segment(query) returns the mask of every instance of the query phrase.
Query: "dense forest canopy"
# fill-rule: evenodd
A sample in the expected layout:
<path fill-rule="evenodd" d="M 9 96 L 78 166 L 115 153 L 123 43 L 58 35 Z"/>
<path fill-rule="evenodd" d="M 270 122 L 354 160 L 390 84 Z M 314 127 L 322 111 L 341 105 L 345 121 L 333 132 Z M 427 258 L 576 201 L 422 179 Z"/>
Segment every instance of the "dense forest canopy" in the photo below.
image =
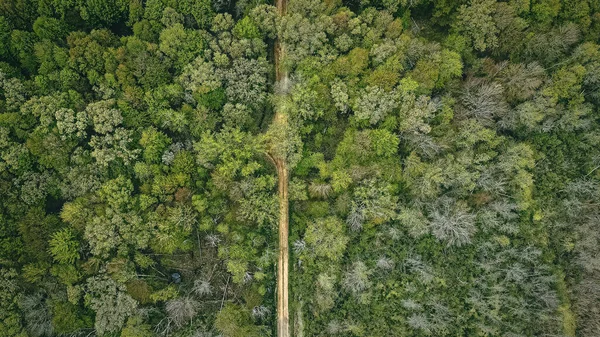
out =
<path fill-rule="evenodd" d="M 290 328 L 292 336 L 547 336 L 590 337 L 600 335 L 600 2 L 589 0 L 288 0 L 284 16 L 267 0 L 0 0 L 0 337 L 85 336 L 134 337 L 244 337 L 277 335 L 278 174 L 273 155 L 285 162 L 289 171 L 289 284 Z M 274 51 L 279 44 L 285 52 L 280 65 L 288 75 L 283 82 L 276 79 Z M 277 114 L 285 117 L 285 123 L 272 122 Z"/>

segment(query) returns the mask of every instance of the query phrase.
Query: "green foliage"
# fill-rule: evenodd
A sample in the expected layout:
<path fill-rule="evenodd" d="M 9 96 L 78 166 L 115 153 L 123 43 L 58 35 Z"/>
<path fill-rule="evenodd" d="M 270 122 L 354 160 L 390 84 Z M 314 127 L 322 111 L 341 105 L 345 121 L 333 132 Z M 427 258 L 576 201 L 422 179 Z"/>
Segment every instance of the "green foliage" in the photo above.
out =
<path fill-rule="evenodd" d="M 449 81 L 462 75 L 462 63 L 460 57 L 457 53 L 443 49 L 441 52 L 432 54 L 430 57 L 418 60 L 415 69 L 411 72 L 411 77 L 418 82 L 421 88 L 426 91 L 443 88 Z"/>
<path fill-rule="evenodd" d="M 201 53 L 203 46 L 203 40 L 201 36 L 194 31 L 187 31 L 181 23 L 176 23 L 171 26 L 161 31 L 159 38 L 159 49 L 162 52 L 173 60 L 178 68 L 181 69 L 195 59 L 196 56 Z"/>
<path fill-rule="evenodd" d="M 340 259 L 344 252 L 349 240 L 345 235 L 345 231 L 342 221 L 335 217 L 327 217 L 329 218 L 319 219 L 310 223 L 307 227 L 304 239 L 311 250 L 316 257 L 319 258 L 325 257 L 333 261 L 336 261 Z"/>
<path fill-rule="evenodd" d="M 109 27 L 117 23 L 125 18 L 128 7 L 128 3 L 123 0 L 91 0 L 83 3 L 80 9 L 80 14 L 83 19 L 93 26 L 99 25 Z"/>
<path fill-rule="evenodd" d="M 50 248 L 50 252 L 54 260 L 60 263 L 64 263 L 69 264 L 74 263 L 79 257 L 79 242 L 73 233 L 69 228 L 65 228 L 53 234 L 50 240 L 49 244 Z"/>
<path fill-rule="evenodd" d="M 235 37 L 249 39 L 253 39 L 261 37 L 261 34 L 258 28 L 250 17 L 247 16 L 237 22 L 232 31 Z"/>
<path fill-rule="evenodd" d="M 600 140 L 597 117 L 600 100 L 600 6 L 589 0 L 436 0 L 285 0 L 285 16 L 264 0 L 0 0 L 0 291 L 0 337 L 96 334 L 100 336 L 271 336 L 277 323 L 275 299 L 281 184 L 288 184 L 290 303 L 294 336 L 595 336 L 600 334 L 599 185 Z"/>
<path fill-rule="evenodd" d="M 0 298 L 2 301 L 3 305 L 0 309 L 0 336 L 5 337 L 17 336 L 22 337 L 28 336 L 28 335 L 22 324 L 22 321 L 17 306 L 19 295 L 19 289 L 16 282 L 17 272 L 13 269 L 2 268 L 0 271 L 0 283 L 3 287 L 0 287 Z"/>
<path fill-rule="evenodd" d="M 36 63 L 35 55 L 33 49 L 35 39 L 34 34 L 29 32 L 17 30 L 13 30 L 11 34 L 10 41 L 11 41 L 10 48 L 12 54 L 16 57 L 20 64 L 21 68 L 30 73 L 34 72 L 36 67 Z"/>
<path fill-rule="evenodd" d="M 489 48 L 493 48 L 497 46 L 497 39 L 498 29 L 492 15 L 496 6 L 496 2 L 492 0 L 474 0 L 470 2 L 469 6 L 463 5 L 458 10 L 457 20 L 455 29 L 469 38 L 474 49 L 480 51 L 484 51 Z"/>
<path fill-rule="evenodd" d="M 151 337 L 155 335 L 151 328 L 150 324 L 144 324 L 142 319 L 139 317 L 131 317 L 127 320 L 127 324 L 121 332 L 120 337 Z"/>
<path fill-rule="evenodd" d="M 10 40 L 11 30 L 8 22 L 4 16 L 0 16 L 0 57 L 4 56 L 8 53 L 10 44 Z"/>
<path fill-rule="evenodd" d="M 184 0 L 177 3 L 179 12 L 185 15 L 191 15 L 194 19 L 199 28 L 207 28 L 210 24 L 215 14 L 213 10 L 211 0 L 202 0 L 198 1 L 190 0 Z"/>
<path fill-rule="evenodd" d="M 61 41 L 65 38 L 67 34 L 67 30 L 63 22 L 53 18 L 43 17 L 39 17 L 33 24 L 33 30 L 40 39 L 45 39 L 57 41 Z"/>
<path fill-rule="evenodd" d="M 143 157 L 146 162 L 151 163 L 158 163 L 162 161 L 162 156 L 166 149 L 171 143 L 171 139 L 164 134 L 153 127 L 149 127 L 143 131 L 140 140 L 140 144 L 143 148 Z"/>
<path fill-rule="evenodd" d="M 225 91 L 221 88 L 216 89 L 201 95 L 198 98 L 198 104 L 199 104 L 213 110 L 218 110 L 223 107 L 226 101 L 226 96 Z"/>
<path fill-rule="evenodd" d="M 217 315 L 215 323 L 216 328 L 226 337 L 259 336 L 261 335 L 261 329 L 258 327 L 252 324 L 251 316 L 247 309 L 244 308 L 237 305 L 227 304 Z"/>
<path fill-rule="evenodd" d="M 52 309 L 52 324 L 55 332 L 61 334 L 66 333 L 70 333 L 93 326 L 91 317 L 87 316 L 81 316 L 76 306 L 68 302 L 57 302 Z"/>
<path fill-rule="evenodd" d="M 111 207 L 116 210 L 119 209 L 124 209 L 127 205 L 131 203 L 131 195 L 133 191 L 133 185 L 131 181 L 123 176 L 119 176 L 118 178 L 109 181 L 105 183 L 99 191 L 99 196 Z"/>
<path fill-rule="evenodd" d="M 99 335 L 117 332 L 123 327 L 128 317 L 134 315 L 138 303 L 125 293 L 124 286 L 118 284 L 113 280 L 106 277 L 97 276 L 86 280 L 87 292 L 85 296 L 85 302 L 88 307 L 95 311 L 96 315 L 94 326 Z"/>

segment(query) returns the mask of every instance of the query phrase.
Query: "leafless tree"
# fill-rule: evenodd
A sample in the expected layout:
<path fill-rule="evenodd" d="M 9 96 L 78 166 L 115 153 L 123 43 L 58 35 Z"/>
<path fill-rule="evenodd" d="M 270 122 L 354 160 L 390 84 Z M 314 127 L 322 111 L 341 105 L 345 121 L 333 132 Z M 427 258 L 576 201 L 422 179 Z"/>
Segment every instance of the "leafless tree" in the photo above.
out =
<path fill-rule="evenodd" d="M 199 308 L 199 302 L 192 298 L 193 297 L 185 296 L 181 297 L 167 301 L 165 307 L 167 313 L 169 318 L 178 326 L 183 326 L 187 322 L 188 322 L 196 315 Z"/>
<path fill-rule="evenodd" d="M 255 306 L 252 310 L 252 315 L 255 319 L 260 320 L 261 320 L 267 317 L 271 313 L 270 309 L 265 306 L 261 306 Z"/>
<path fill-rule="evenodd" d="M 352 264 L 350 269 L 346 273 L 343 279 L 342 284 L 343 288 L 352 293 L 357 294 L 367 289 L 371 284 L 369 277 L 370 271 L 366 265 L 361 261 L 357 261 Z"/>
<path fill-rule="evenodd" d="M 461 108 L 459 115 L 464 118 L 474 118 L 481 123 L 485 125 L 492 125 L 495 119 L 503 116 L 508 110 L 508 105 L 504 99 L 504 89 L 499 83 L 493 82 L 489 83 L 486 79 L 472 78 L 467 83 L 461 97 Z"/>
<path fill-rule="evenodd" d="M 296 240 L 293 244 L 293 250 L 295 254 L 299 254 L 303 252 L 306 248 L 306 242 L 303 240 Z"/>
<path fill-rule="evenodd" d="M 207 296 L 212 294 L 212 287 L 209 281 L 204 279 L 199 279 L 194 281 L 193 290 L 194 293 L 199 296 Z"/>
<path fill-rule="evenodd" d="M 331 185 L 329 184 L 312 182 L 309 186 L 308 189 L 309 192 L 312 197 L 316 197 L 325 199 L 330 195 L 333 190 Z"/>
<path fill-rule="evenodd" d="M 430 215 L 431 220 L 430 225 L 433 234 L 438 240 L 446 242 L 448 246 L 462 246 L 470 243 L 472 237 L 476 230 L 475 223 L 476 216 L 468 212 L 463 208 L 452 206 L 453 202 L 449 200 L 443 200 L 440 206 L 433 209 Z"/>
<path fill-rule="evenodd" d="M 383 256 L 384 257 L 379 258 L 377 262 L 377 267 L 385 271 L 388 271 L 393 269 L 395 264 L 393 260 L 387 257 Z"/>

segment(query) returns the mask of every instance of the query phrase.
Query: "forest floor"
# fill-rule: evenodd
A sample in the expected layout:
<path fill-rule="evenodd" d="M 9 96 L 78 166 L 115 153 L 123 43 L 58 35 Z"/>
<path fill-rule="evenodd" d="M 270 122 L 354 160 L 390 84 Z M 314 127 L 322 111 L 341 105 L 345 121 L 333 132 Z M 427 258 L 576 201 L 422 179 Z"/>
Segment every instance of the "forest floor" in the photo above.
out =
<path fill-rule="evenodd" d="M 279 250 L 277 276 L 277 333 L 278 337 L 290 337 L 289 327 L 288 288 L 289 271 L 288 273 L 289 253 L 288 241 L 289 227 L 289 211 L 288 188 L 288 171 L 286 159 L 275 156 L 273 159 L 277 170 L 278 178 L 278 188 L 279 208 L 280 212 L 279 219 Z M 274 55 L 276 71 L 276 79 L 277 83 L 283 83 L 287 82 L 287 73 L 283 68 L 282 62 L 284 55 L 284 50 L 281 44 L 277 40 L 274 50 Z M 273 123 L 278 123 L 287 124 L 287 116 L 277 108 L 274 118 Z M 277 13 L 282 17 L 285 13 L 287 0 L 276 0 Z"/>

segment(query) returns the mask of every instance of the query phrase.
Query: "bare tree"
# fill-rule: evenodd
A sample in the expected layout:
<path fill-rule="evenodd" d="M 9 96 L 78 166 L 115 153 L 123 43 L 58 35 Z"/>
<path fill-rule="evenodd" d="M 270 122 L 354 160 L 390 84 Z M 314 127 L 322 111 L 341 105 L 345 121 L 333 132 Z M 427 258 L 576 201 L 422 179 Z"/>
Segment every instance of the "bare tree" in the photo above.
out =
<path fill-rule="evenodd" d="M 309 186 L 308 188 L 309 194 L 310 192 L 311 197 L 316 197 L 325 199 L 330 195 L 333 190 L 331 185 L 329 184 L 312 182 Z"/>
<path fill-rule="evenodd" d="M 377 260 L 377 267 L 385 271 L 388 271 L 394 269 L 394 266 L 395 264 L 393 260 L 387 257 L 383 256 Z"/>
<path fill-rule="evenodd" d="M 352 265 L 349 271 L 347 271 L 343 279 L 342 284 L 343 288 L 352 293 L 356 295 L 360 293 L 365 290 L 371 286 L 371 282 L 369 281 L 369 277 L 370 271 L 366 265 L 361 261 L 355 261 Z"/>
<path fill-rule="evenodd" d="M 306 242 L 303 240 L 296 240 L 293 244 L 293 250 L 295 254 L 299 254 L 303 252 L 306 248 Z"/>
<path fill-rule="evenodd" d="M 212 294 L 212 287 L 209 281 L 204 279 L 199 279 L 194 281 L 193 290 L 194 293 L 199 296 L 207 296 Z"/>
<path fill-rule="evenodd" d="M 410 316 L 407 321 L 408 325 L 412 328 L 416 330 L 421 330 L 426 334 L 430 335 L 432 331 L 432 325 L 424 314 L 420 313 L 415 313 Z"/>
<path fill-rule="evenodd" d="M 487 80 L 476 78 L 471 78 L 465 86 L 461 99 L 461 105 L 462 109 L 460 111 L 463 118 L 474 118 L 481 123 L 485 125 L 493 125 L 494 120 L 506 114 L 509 108 L 504 99 L 504 89 L 499 83 L 493 82 L 489 83 Z"/>
<path fill-rule="evenodd" d="M 255 319 L 260 320 L 261 320 L 269 316 L 271 312 L 270 309 L 265 306 L 261 306 L 255 306 L 252 310 L 252 315 Z"/>
<path fill-rule="evenodd" d="M 439 207 L 435 208 L 430 215 L 431 220 L 430 225 L 433 234 L 438 240 L 446 242 L 448 246 L 462 246 L 470 243 L 472 237 L 476 230 L 475 223 L 476 216 L 466 211 L 465 207 L 452 206 L 453 202 L 445 198 Z"/>
<path fill-rule="evenodd" d="M 168 316 L 176 325 L 180 327 L 191 320 L 197 313 L 199 307 L 199 303 L 191 297 L 185 296 L 181 297 L 167 301 L 165 307 Z"/>

